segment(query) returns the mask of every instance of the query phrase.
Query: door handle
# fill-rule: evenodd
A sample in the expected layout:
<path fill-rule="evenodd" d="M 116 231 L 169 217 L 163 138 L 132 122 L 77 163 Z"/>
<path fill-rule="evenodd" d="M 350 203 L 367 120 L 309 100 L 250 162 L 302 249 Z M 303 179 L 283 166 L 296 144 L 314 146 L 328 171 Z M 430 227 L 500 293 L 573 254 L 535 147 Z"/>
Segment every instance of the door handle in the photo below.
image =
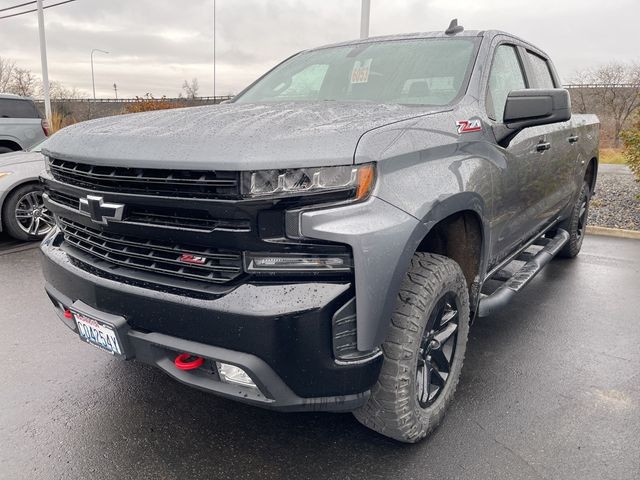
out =
<path fill-rule="evenodd" d="M 570 143 L 576 143 L 579 139 L 579 135 L 569 136 L 568 141 Z"/>
<path fill-rule="evenodd" d="M 542 152 L 551 148 L 551 144 L 548 142 L 542 142 L 537 144 L 536 149 L 538 152 Z"/>

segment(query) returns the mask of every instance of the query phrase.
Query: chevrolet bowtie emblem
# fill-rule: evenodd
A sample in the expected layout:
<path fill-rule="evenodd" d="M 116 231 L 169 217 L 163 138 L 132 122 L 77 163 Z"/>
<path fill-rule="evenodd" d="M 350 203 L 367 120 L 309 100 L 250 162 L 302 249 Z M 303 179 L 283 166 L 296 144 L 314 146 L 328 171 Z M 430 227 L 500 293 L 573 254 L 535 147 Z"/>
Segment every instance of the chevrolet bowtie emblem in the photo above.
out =
<path fill-rule="evenodd" d="M 118 221 L 122 220 L 124 204 L 106 203 L 102 197 L 98 196 L 89 195 L 85 198 L 81 198 L 79 206 L 82 213 L 90 217 L 93 222 L 106 225 L 108 220 L 113 220 Z"/>

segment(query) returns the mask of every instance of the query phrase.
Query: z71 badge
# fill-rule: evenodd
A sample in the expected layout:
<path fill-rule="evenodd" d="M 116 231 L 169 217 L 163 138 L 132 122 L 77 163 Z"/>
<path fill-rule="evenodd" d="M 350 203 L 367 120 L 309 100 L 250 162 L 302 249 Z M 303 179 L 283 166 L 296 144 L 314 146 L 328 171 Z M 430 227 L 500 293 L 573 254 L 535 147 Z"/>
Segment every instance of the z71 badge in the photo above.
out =
<path fill-rule="evenodd" d="M 206 264 L 207 260 L 207 258 L 190 254 L 182 254 L 179 258 L 180 263 L 181 262 L 202 265 Z"/>
<path fill-rule="evenodd" d="M 481 131 L 482 127 L 481 120 L 479 119 L 475 119 L 471 120 L 464 120 L 456 122 L 458 134 L 467 133 Z"/>

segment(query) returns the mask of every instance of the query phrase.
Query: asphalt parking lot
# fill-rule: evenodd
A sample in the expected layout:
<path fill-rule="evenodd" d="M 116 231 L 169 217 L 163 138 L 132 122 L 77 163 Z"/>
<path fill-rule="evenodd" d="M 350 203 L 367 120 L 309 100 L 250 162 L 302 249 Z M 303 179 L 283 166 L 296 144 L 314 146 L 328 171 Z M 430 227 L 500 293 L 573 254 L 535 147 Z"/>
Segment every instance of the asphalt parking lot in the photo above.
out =
<path fill-rule="evenodd" d="M 281 414 L 249 407 L 189 389 L 150 367 L 134 363 L 122 363 L 80 342 L 55 316 L 44 293 L 37 248 L 10 246 L 0 236 L 0 304 L 3 313 L 0 347 L 5 365 L 0 370 L 0 479 L 103 478 L 248 478 L 424 479 L 428 478 L 547 479 L 639 479 L 640 471 L 640 241 L 591 236 L 586 238 L 581 255 L 575 261 L 555 260 L 502 313 L 476 323 L 471 330 L 470 344 L 456 400 L 440 428 L 425 442 L 412 446 L 395 443 L 363 428 L 348 414 Z"/>

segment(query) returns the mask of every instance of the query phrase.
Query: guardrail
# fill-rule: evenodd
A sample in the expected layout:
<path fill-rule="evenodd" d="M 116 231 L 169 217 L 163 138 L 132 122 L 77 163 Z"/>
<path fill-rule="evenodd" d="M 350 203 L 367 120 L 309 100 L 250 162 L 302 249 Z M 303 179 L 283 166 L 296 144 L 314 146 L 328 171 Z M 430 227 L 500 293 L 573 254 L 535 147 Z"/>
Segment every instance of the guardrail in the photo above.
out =
<path fill-rule="evenodd" d="M 640 87 L 640 85 L 636 84 L 604 84 L 593 83 L 591 84 L 571 84 L 563 85 L 563 88 L 570 89 L 575 89 L 580 88 L 585 89 L 608 88 L 636 88 Z"/>
<path fill-rule="evenodd" d="M 193 98 L 177 97 L 168 98 L 164 97 L 149 99 L 144 97 L 134 98 L 99 98 L 95 99 L 89 98 L 72 98 L 52 99 L 52 102 L 68 102 L 91 103 L 133 103 L 148 100 L 153 100 L 171 102 L 182 102 L 186 103 L 193 102 L 205 102 L 218 103 L 233 98 L 233 96 L 205 96 Z M 592 84 L 565 84 L 562 88 L 573 89 L 586 89 L 609 88 L 639 88 L 638 84 L 600 84 L 594 83 Z M 37 103 L 43 103 L 43 99 L 33 99 Z"/>
<path fill-rule="evenodd" d="M 67 102 L 90 103 L 132 103 L 150 100 L 172 102 L 182 102 L 186 103 L 193 102 L 207 102 L 218 103 L 233 98 L 233 96 L 208 96 L 204 97 L 195 97 L 193 98 L 177 97 L 170 98 L 162 97 L 152 99 L 143 97 L 135 98 L 121 98 L 117 99 L 113 98 L 99 98 L 95 99 L 81 98 L 68 98 L 52 99 L 51 102 Z M 45 101 L 41 99 L 34 99 L 34 102 L 38 103 L 42 103 Z"/>

